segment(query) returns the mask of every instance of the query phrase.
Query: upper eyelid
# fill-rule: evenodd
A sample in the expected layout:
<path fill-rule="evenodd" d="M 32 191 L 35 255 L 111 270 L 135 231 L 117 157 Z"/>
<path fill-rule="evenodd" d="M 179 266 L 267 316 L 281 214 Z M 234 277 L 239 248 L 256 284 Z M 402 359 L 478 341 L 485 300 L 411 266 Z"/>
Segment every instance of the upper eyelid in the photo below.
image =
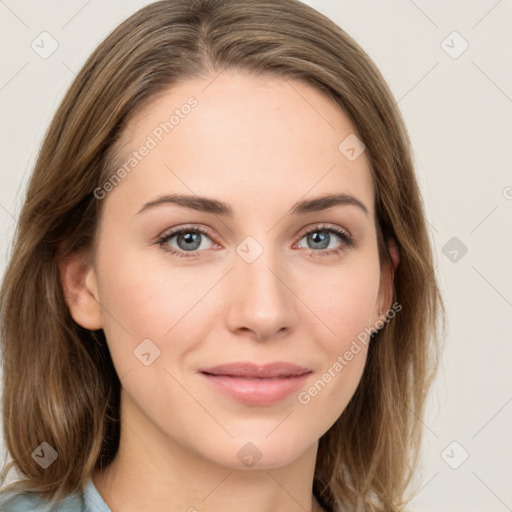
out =
<path fill-rule="evenodd" d="M 203 226 L 186 225 L 182 227 L 173 228 L 166 230 L 160 235 L 159 234 L 158 239 L 169 238 L 181 233 L 182 232 L 193 231 L 197 231 L 203 234 L 205 234 L 213 240 L 216 238 L 211 232 L 210 234 L 210 229 Z"/>
<path fill-rule="evenodd" d="M 344 233 L 351 238 L 353 238 L 349 230 L 341 226 L 335 224 L 329 223 L 321 222 L 316 224 L 312 224 L 300 230 L 296 236 L 302 235 L 303 236 L 310 231 L 315 230 L 329 230 L 331 229 L 335 231 L 340 231 Z"/>
<path fill-rule="evenodd" d="M 210 232 L 211 228 L 203 226 L 190 224 L 192 225 L 185 225 L 181 227 L 173 228 L 163 232 L 158 238 L 159 240 L 171 238 L 183 232 L 190 231 L 197 231 L 207 236 L 215 243 L 219 243 L 214 235 Z M 301 229 L 294 237 L 300 236 L 300 239 L 311 231 L 318 230 L 332 230 L 336 231 L 339 230 L 352 240 L 354 238 L 348 229 L 331 223 L 320 222 L 315 224 L 311 224 Z"/>

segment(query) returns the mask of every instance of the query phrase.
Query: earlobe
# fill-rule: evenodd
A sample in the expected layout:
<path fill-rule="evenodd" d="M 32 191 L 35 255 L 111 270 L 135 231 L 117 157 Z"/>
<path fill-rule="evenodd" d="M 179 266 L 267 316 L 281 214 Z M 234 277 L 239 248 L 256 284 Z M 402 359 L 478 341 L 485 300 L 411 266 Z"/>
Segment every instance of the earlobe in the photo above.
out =
<path fill-rule="evenodd" d="M 387 314 L 392 305 L 395 273 L 400 261 L 400 255 L 398 246 L 393 238 L 389 238 L 386 242 L 391 261 L 387 261 L 383 263 L 382 267 L 380 287 L 378 317 L 383 320 L 384 320 Z"/>
<path fill-rule="evenodd" d="M 96 275 L 94 268 L 89 262 L 86 254 L 80 253 L 73 253 L 59 259 L 59 272 L 64 295 L 72 317 L 79 325 L 87 329 L 94 330 L 102 328 L 103 324 L 97 286 Z"/>
<path fill-rule="evenodd" d="M 391 257 L 392 262 L 391 275 L 392 280 L 399 264 L 400 258 L 399 250 L 395 240 L 391 237 L 387 242 L 388 251 Z"/>

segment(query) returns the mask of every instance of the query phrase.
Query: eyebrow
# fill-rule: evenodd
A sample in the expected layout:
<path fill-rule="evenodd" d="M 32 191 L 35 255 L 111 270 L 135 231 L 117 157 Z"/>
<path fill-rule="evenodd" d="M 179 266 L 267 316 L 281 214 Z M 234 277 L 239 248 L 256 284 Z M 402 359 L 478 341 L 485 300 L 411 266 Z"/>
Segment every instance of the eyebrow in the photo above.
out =
<path fill-rule="evenodd" d="M 175 194 L 170 194 L 161 196 L 147 203 L 139 210 L 138 214 L 161 205 L 174 204 L 203 212 L 232 217 L 234 212 L 229 204 L 218 200 L 193 195 Z M 354 196 L 350 194 L 342 193 L 326 195 L 310 199 L 306 199 L 299 201 L 293 205 L 290 211 L 290 215 L 303 215 L 308 213 L 322 211 L 329 208 L 340 205 L 348 205 L 357 207 L 361 210 L 369 217 L 369 211 L 365 204 Z"/>

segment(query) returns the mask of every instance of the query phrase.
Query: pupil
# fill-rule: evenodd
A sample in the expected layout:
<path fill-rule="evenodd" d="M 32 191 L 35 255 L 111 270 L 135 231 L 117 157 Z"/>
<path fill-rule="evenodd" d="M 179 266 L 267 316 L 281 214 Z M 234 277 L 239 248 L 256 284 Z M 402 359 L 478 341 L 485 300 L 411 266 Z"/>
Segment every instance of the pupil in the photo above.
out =
<path fill-rule="evenodd" d="M 329 233 L 323 232 L 315 232 L 311 234 L 310 233 L 310 238 L 314 244 L 318 244 L 321 246 L 319 247 L 313 247 L 316 248 L 324 249 L 329 245 L 329 241 L 330 237 Z"/>
<path fill-rule="evenodd" d="M 198 233 L 187 232 L 187 233 L 179 235 L 177 240 L 179 245 L 181 249 L 188 250 L 193 250 L 198 248 L 200 244 L 200 234 Z M 186 241 L 184 247 L 181 246 L 180 241 Z"/>

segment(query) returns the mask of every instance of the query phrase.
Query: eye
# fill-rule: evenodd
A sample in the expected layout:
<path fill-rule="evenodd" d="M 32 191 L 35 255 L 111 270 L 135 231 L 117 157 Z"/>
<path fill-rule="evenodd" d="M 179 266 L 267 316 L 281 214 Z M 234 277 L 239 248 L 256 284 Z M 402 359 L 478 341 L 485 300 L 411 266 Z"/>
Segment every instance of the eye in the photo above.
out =
<path fill-rule="evenodd" d="M 183 227 L 164 234 L 158 239 L 157 243 L 165 250 L 179 257 L 199 257 L 198 250 L 210 249 L 213 244 L 211 243 L 205 247 L 202 239 L 206 237 L 208 239 L 212 242 L 212 240 L 209 234 L 206 230 L 191 226 L 189 227 Z"/>
<path fill-rule="evenodd" d="M 301 240 L 306 239 L 306 243 L 308 244 L 309 254 L 323 256 L 334 255 L 338 254 L 354 245 L 354 239 L 344 230 L 337 226 L 321 224 L 314 227 L 303 233 Z M 338 245 L 332 246 L 333 242 L 335 245 L 338 238 Z"/>
<path fill-rule="evenodd" d="M 201 251 L 213 248 L 213 237 L 207 230 L 194 226 L 184 226 L 165 233 L 158 238 L 157 243 L 163 250 L 181 258 L 191 257 L 193 258 L 201 256 Z M 299 243 L 305 238 L 308 247 L 299 247 L 307 250 L 310 256 L 330 256 L 339 254 L 354 245 L 354 239 L 344 230 L 338 226 L 321 224 L 313 227 L 302 234 Z M 336 244 L 336 238 L 339 243 L 333 247 L 332 244 Z M 210 241 L 204 244 L 205 238 Z"/>

